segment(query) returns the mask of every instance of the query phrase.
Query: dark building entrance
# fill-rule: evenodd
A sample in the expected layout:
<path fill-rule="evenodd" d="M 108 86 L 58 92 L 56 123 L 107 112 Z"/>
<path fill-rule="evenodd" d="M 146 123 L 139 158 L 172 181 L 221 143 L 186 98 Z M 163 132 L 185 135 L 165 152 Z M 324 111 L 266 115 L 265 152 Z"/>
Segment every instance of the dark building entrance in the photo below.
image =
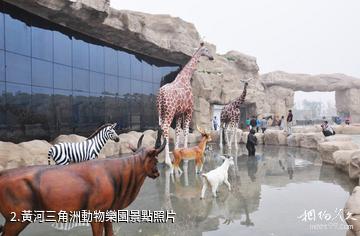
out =
<path fill-rule="evenodd" d="M 257 117 L 256 110 L 256 104 L 254 103 L 250 103 L 248 104 L 242 104 L 240 107 L 240 113 L 239 128 L 244 129 L 246 128 L 246 120 L 247 118 L 251 118 L 253 116 Z"/>

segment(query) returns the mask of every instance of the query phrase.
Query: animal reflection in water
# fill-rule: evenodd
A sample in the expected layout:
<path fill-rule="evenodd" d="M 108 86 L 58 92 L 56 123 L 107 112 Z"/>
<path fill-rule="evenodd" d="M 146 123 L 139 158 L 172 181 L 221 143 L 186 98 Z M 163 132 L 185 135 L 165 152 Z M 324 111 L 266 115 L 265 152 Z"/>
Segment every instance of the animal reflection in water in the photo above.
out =
<path fill-rule="evenodd" d="M 227 191 L 226 186 L 220 187 L 216 198 L 210 197 L 200 200 L 200 195 L 202 187 L 202 177 L 194 173 L 192 166 L 195 163 L 189 163 L 189 166 L 184 166 L 184 173 L 180 176 L 176 176 L 176 181 L 171 186 L 170 172 L 166 182 L 164 207 L 172 207 L 177 214 L 177 220 L 175 224 L 184 231 L 188 232 L 186 228 L 205 228 L 209 231 L 209 227 L 219 227 L 220 224 L 231 224 L 235 222 L 245 226 L 255 226 L 251 219 L 250 213 L 258 207 L 260 199 L 260 182 L 250 176 L 256 176 L 258 161 L 249 160 L 249 164 L 244 165 L 244 161 L 248 161 L 245 155 L 238 156 L 235 148 L 233 155 L 235 165 L 229 169 L 229 182 L 231 182 L 232 188 L 231 192 Z M 223 160 L 219 155 L 214 152 L 207 151 L 204 158 L 208 160 L 204 166 L 205 171 L 214 169 L 222 164 Z M 251 189 L 249 194 L 249 188 L 242 188 L 241 181 L 259 186 Z M 247 173 L 242 168 L 240 176 L 240 169 L 238 166 L 238 158 L 241 158 L 242 166 L 247 166 Z M 186 179 L 189 180 L 186 186 Z M 170 233 L 172 229 L 168 228 Z"/>

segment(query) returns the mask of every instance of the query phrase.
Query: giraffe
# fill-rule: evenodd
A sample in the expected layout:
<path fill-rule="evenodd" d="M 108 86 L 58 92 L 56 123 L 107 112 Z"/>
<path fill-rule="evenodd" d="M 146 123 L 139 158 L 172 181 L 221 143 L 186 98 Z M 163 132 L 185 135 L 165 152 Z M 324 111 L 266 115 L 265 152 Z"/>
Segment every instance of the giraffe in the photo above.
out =
<path fill-rule="evenodd" d="M 240 97 L 239 97 L 230 103 L 224 106 L 221 112 L 220 121 L 220 147 L 222 147 L 222 142 L 223 132 L 225 132 L 225 138 L 229 149 L 231 149 L 232 142 L 234 137 L 235 137 L 235 147 L 237 150 L 237 139 L 236 130 L 239 122 L 240 116 L 240 105 L 244 103 L 247 91 L 248 82 L 245 82 L 243 91 Z M 229 128 L 232 132 L 232 133 L 230 141 L 229 143 L 228 130 Z"/>
<path fill-rule="evenodd" d="M 169 130 L 171 123 L 174 118 L 176 119 L 176 131 L 175 148 L 179 148 L 179 137 L 183 123 L 184 141 L 184 146 L 186 149 L 188 139 L 189 127 L 193 111 L 193 97 L 191 85 L 191 78 L 195 70 L 201 56 L 205 56 L 210 60 L 214 59 L 206 46 L 202 42 L 200 46 L 189 61 L 179 73 L 173 82 L 166 84 L 160 88 L 157 98 L 157 106 L 159 117 L 159 125 L 167 142 L 165 149 L 165 162 L 173 171 L 169 150 Z"/>

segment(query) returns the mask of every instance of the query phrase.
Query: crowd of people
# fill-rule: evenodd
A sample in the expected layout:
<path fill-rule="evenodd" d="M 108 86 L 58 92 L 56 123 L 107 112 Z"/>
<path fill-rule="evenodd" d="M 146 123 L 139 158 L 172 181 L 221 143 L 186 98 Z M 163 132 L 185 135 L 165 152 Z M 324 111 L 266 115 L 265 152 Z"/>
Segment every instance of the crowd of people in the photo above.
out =
<path fill-rule="evenodd" d="M 245 124 L 246 128 L 249 132 L 246 147 L 248 151 L 249 156 L 254 156 L 256 151 L 255 147 L 257 144 L 257 139 L 255 134 L 260 132 L 264 133 L 270 127 L 278 126 L 280 130 L 283 130 L 287 132 L 288 136 L 292 134 L 293 119 L 293 115 L 292 110 L 289 110 L 287 116 L 281 116 L 280 120 L 276 117 L 268 116 L 257 117 L 253 116 L 247 118 Z M 321 124 L 322 132 L 326 137 L 328 136 L 335 135 L 336 133 L 327 120 L 323 120 L 325 121 Z M 219 124 L 216 116 L 214 116 L 212 121 L 214 130 L 218 130 Z M 338 124 L 339 120 L 335 119 L 335 123 Z"/>
<path fill-rule="evenodd" d="M 280 130 L 282 130 L 287 131 L 289 135 L 291 134 L 291 130 L 293 123 L 293 115 L 291 110 L 289 110 L 288 113 L 287 117 L 282 116 L 281 119 L 274 118 L 271 116 L 267 116 L 269 117 L 263 116 L 262 118 L 253 116 L 254 117 L 248 118 L 246 120 L 246 126 L 249 131 L 253 129 L 257 131 L 255 132 L 260 132 L 264 133 L 268 127 L 273 126 L 278 126 Z"/>

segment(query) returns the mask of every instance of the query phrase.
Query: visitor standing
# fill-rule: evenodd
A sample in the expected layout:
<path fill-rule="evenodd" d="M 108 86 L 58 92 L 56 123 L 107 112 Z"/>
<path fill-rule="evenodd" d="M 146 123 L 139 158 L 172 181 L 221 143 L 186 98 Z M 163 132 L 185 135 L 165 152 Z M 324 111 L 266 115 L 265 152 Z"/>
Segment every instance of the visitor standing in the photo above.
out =
<path fill-rule="evenodd" d="M 255 130 L 253 129 L 251 129 L 249 133 L 247 138 L 247 142 L 246 147 L 248 151 L 248 155 L 251 156 L 255 156 L 256 148 L 255 150 L 255 145 L 257 145 L 257 139 L 255 135 Z"/>
<path fill-rule="evenodd" d="M 250 118 L 247 118 L 246 121 L 246 126 L 248 130 L 252 129 L 250 127 Z"/>
<path fill-rule="evenodd" d="M 257 117 L 256 122 L 256 132 L 259 132 L 259 129 L 261 125 L 261 121 L 260 121 L 259 117 Z"/>
<path fill-rule="evenodd" d="M 267 128 L 268 124 L 266 119 L 265 118 L 264 116 L 261 121 L 261 129 L 263 134 Z"/>
<path fill-rule="evenodd" d="M 215 131 L 217 131 L 218 123 L 217 118 L 215 115 L 213 118 L 213 127 Z"/>
<path fill-rule="evenodd" d="M 288 135 L 291 135 L 291 131 L 293 130 L 291 130 L 293 123 L 293 117 L 292 110 L 290 110 L 288 111 L 287 120 L 287 129 Z"/>
<path fill-rule="evenodd" d="M 280 122 L 279 120 L 279 124 L 280 130 L 284 130 L 285 128 L 285 121 L 284 116 L 282 116 Z"/>
<path fill-rule="evenodd" d="M 268 128 L 269 127 L 271 127 L 272 126 L 274 122 L 272 116 L 270 116 L 267 121 Z"/>
<path fill-rule="evenodd" d="M 250 130 L 254 129 L 255 132 L 256 126 L 256 117 L 255 119 L 254 115 L 250 121 Z"/>

